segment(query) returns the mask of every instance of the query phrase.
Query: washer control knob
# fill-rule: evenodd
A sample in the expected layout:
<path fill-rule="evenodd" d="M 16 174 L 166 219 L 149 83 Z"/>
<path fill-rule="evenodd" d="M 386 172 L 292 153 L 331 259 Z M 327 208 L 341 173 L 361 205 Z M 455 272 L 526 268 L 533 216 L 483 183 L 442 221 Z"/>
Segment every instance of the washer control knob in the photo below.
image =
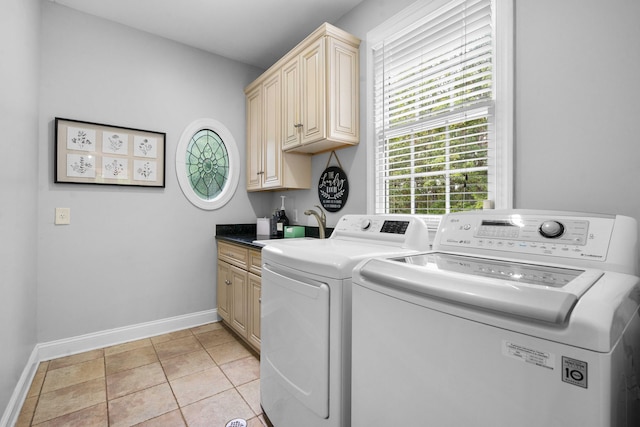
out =
<path fill-rule="evenodd" d="M 563 234 L 565 229 L 562 223 L 554 220 L 549 220 L 542 223 L 539 228 L 539 233 L 544 237 L 551 238 L 555 238 L 559 237 Z"/>
<path fill-rule="evenodd" d="M 361 225 L 361 230 L 363 230 L 364 231 L 369 229 L 371 225 L 371 220 L 369 219 L 363 219 L 361 222 L 360 227 Z"/>

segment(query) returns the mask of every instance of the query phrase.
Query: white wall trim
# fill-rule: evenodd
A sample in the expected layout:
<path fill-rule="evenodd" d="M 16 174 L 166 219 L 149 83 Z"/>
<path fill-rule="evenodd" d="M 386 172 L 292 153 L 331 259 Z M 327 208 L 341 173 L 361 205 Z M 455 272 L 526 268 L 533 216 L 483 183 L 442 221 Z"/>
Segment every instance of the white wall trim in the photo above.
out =
<path fill-rule="evenodd" d="M 36 344 L 30 356 L 19 380 L 6 407 L 3 415 L 0 419 L 0 427 L 5 427 L 14 426 L 17 422 L 19 414 L 28 393 L 29 389 L 37 370 L 39 363 L 37 358 L 38 350 Z"/>
<path fill-rule="evenodd" d="M 0 427 L 6 427 L 15 425 L 40 362 L 132 341 L 194 327 L 208 323 L 220 321 L 216 309 L 208 310 L 124 327 L 43 343 L 36 344 L 29 358 L 0 421 Z"/>

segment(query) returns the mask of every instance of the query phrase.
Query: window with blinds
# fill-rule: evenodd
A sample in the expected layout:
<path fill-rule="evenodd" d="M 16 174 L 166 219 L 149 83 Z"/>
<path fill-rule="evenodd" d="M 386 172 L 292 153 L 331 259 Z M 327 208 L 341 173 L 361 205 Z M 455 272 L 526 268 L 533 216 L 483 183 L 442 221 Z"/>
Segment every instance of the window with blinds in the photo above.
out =
<path fill-rule="evenodd" d="M 375 156 L 375 213 L 441 214 L 482 208 L 483 200 L 495 198 L 490 186 L 495 178 L 495 105 L 494 72 L 495 60 L 493 2 L 489 0 L 430 1 L 431 7 L 427 14 L 402 30 L 388 35 L 372 46 Z"/>

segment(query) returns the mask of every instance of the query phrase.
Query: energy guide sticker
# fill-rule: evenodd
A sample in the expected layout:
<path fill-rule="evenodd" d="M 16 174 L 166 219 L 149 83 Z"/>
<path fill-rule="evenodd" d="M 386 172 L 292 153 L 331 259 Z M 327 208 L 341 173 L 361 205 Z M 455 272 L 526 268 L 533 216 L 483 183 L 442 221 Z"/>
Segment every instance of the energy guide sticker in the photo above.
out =
<path fill-rule="evenodd" d="M 505 356 L 551 370 L 555 369 L 555 355 L 552 353 L 546 352 L 528 347 L 517 344 L 509 341 L 503 340 L 502 343 L 502 354 Z"/>

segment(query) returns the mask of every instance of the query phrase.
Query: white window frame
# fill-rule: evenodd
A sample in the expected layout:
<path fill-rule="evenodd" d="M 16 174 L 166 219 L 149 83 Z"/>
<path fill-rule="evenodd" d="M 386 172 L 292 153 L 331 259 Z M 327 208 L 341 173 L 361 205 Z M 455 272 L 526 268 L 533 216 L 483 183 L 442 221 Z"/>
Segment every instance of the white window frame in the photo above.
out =
<path fill-rule="evenodd" d="M 495 70 L 493 87 L 495 99 L 495 155 L 492 160 L 495 161 L 495 167 L 490 167 L 490 176 L 495 179 L 489 183 L 489 198 L 496 209 L 513 209 L 514 88 L 514 0 L 494 0 L 495 40 Z M 367 213 L 371 214 L 375 213 L 377 179 L 375 170 L 376 140 L 374 118 L 374 89 L 373 48 L 386 38 L 414 24 L 420 19 L 448 2 L 450 0 L 419 0 L 369 32 L 366 38 L 366 65 L 367 72 L 366 104 L 367 178 Z"/>

